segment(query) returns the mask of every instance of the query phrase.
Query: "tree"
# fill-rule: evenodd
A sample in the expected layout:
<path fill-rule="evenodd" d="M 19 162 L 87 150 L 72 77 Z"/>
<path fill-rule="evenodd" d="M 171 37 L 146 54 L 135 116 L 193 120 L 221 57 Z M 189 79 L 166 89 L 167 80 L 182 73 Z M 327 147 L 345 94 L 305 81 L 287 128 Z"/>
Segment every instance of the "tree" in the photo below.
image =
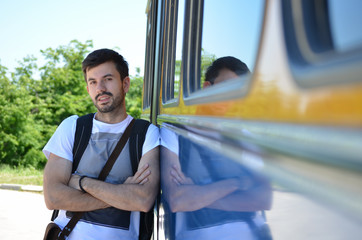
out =
<path fill-rule="evenodd" d="M 29 97 L 27 88 L 9 80 L 6 76 L 6 68 L 0 65 L 0 146 L 0 163 L 18 166 L 28 164 L 24 164 L 24 156 L 30 157 L 28 153 L 30 149 L 36 149 L 41 147 L 38 140 L 41 136 L 41 134 L 31 115 L 29 116 L 32 106 L 31 97 Z M 29 80 L 25 73 L 23 81 Z"/>
<path fill-rule="evenodd" d="M 143 81 L 143 77 L 140 76 L 140 70 L 138 67 L 136 70 L 136 76 L 130 77 L 131 78 L 131 82 L 129 91 L 126 95 L 126 105 L 127 113 L 135 118 L 140 118 L 142 109 L 142 95 Z"/>
<path fill-rule="evenodd" d="M 72 115 L 82 115 L 96 111 L 86 89 L 86 84 L 84 80 L 81 64 L 86 55 L 93 46 L 92 41 L 81 42 L 74 40 L 67 45 L 52 49 L 40 50 L 47 62 L 42 66 L 38 67 L 36 58 L 32 56 L 27 56 L 19 63 L 19 67 L 12 73 L 11 80 L 6 77 L 7 69 L 0 65 L 0 163 L 16 166 L 30 166 L 36 168 L 44 167 L 46 160 L 41 151 L 44 146 L 62 120 Z M 128 113 L 134 117 L 139 118 L 141 113 L 141 99 L 143 80 L 138 69 L 136 76 L 131 77 L 131 88 L 126 97 L 126 105 Z"/>
<path fill-rule="evenodd" d="M 205 80 L 205 76 L 207 69 L 217 58 L 215 54 L 210 53 L 203 49 L 202 48 L 201 55 L 201 82 L 200 86 L 203 86 L 203 84 Z"/>

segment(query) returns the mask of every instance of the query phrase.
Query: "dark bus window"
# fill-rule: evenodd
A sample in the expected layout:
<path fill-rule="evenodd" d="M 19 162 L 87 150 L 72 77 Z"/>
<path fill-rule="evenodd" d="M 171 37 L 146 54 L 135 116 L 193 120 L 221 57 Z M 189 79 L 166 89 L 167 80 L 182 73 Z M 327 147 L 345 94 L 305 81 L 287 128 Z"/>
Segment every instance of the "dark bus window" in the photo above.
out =
<path fill-rule="evenodd" d="M 288 57 L 290 62 L 291 70 L 297 84 L 303 88 L 309 88 L 318 87 L 331 84 L 336 85 L 343 83 L 361 81 L 362 47 L 362 33 L 360 29 L 360 24 L 362 21 L 362 17 L 360 13 L 362 9 L 362 2 L 358 0 L 348 0 L 344 1 L 334 0 L 320 0 L 318 1 L 282 1 L 283 23 Z"/>
<path fill-rule="evenodd" d="M 176 28 L 177 28 L 176 35 L 176 47 L 175 54 L 174 75 L 174 81 L 173 88 L 174 86 L 173 98 L 178 98 L 180 85 L 181 73 L 181 67 L 182 51 L 183 37 L 185 9 L 185 1 L 183 0 L 179 0 L 178 3 L 177 23 Z"/>
<path fill-rule="evenodd" d="M 199 66 L 199 79 L 196 88 L 201 89 L 216 84 L 225 80 L 236 78 L 244 74 L 248 74 L 253 71 L 255 59 L 257 54 L 259 40 L 259 36 L 261 31 L 263 14 L 263 0 L 243 1 L 238 0 L 218 1 L 205 0 L 204 3 L 201 42 L 201 63 Z M 208 79 L 205 79 L 207 70 L 216 59 L 214 66 L 217 72 L 211 72 L 211 74 L 207 74 Z M 229 67 L 230 63 L 234 66 Z"/>
<path fill-rule="evenodd" d="M 151 93 L 152 89 L 151 87 L 151 83 L 153 79 L 153 69 L 154 55 L 152 50 L 154 47 L 153 34 L 154 36 L 154 26 L 153 22 L 154 16 L 154 11 L 152 8 L 152 2 L 150 2 L 150 3 L 147 7 L 147 16 L 146 37 L 146 54 L 145 65 L 144 78 L 143 95 L 144 93 L 143 100 L 143 109 L 149 108 L 151 103 Z"/>
<path fill-rule="evenodd" d="M 170 0 L 166 2 L 166 11 L 165 20 L 166 22 L 164 34 L 164 42 L 165 40 L 164 48 L 163 61 L 165 65 L 163 69 L 163 80 L 164 78 L 162 98 L 164 104 L 169 104 L 173 105 L 177 102 L 179 94 L 180 81 L 181 69 L 181 59 L 183 32 L 183 28 L 185 5 L 185 0 L 174 1 L 176 0 Z"/>
<path fill-rule="evenodd" d="M 362 33 L 361 29 L 362 17 L 362 1 L 358 0 L 329 0 L 328 3 L 330 24 L 331 32 L 334 45 L 336 51 L 342 52 L 354 49 L 355 48 L 362 47 Z"/>

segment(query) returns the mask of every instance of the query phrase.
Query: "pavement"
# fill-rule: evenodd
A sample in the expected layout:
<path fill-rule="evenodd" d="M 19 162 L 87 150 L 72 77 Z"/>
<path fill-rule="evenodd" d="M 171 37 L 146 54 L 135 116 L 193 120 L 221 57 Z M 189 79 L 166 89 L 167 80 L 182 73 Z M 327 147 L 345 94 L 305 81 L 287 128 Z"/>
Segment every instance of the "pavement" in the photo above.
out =
<path fill-rule="evenodd" d="M 292 192 L 281 192 L 275 191 L 273 197 L 273 205 L 271 211 L 266 211 L 267 219 L 274 239 L 282 240 L 287 239 L 299 240 L 310 239 L 326 239 L 330 240 L 351 239 L 361 239 L 362 230 L 359 222 L 353 220 L 336 212 L 332 209 L 303 198 Z M 31 186 L 4 184 L 0 184 L 0 240 L 9 240 L 26 239 L 24 240 L 42 239 L 46 226 L 50 221 L 52 212 L 46 208 L 42 191 L 42 187 L 36 186 Z"/>
<path fill-rule="evenodd" d="M 38 186 L 29 186 L 9 184 L 0 184 L 0 240 L 35 239 L 42 239 L 43 237 L 46 226 L 50 221 L 52 212 L 46 208 L 42 191 L 42 187 Z"/>
<path fill-rule="evenodd" d="M 42 193 L 43 191 L 43 187 L 41 186 L 28 185 L 10 184 L 0 184 L 0 189 L 15 190 L 20 191 L 33 192 Z"/>

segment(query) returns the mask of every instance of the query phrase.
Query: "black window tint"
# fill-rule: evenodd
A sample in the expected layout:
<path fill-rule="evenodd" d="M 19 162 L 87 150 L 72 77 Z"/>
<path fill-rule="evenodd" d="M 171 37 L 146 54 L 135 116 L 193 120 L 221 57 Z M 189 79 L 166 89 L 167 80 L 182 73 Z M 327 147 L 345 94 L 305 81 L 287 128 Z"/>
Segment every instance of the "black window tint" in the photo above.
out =
<path fill-rule="evenodd" d="M 177 23 L 176 28 L 177 28 L 176 35 L 176 46 L 175 55 L 174 76 L 174 83 L 173 85 L 174 89 L 172 98 L 178 98 L 179 92 L 180 83 L 181 75 L 181 65 L 182 53 L 183 37 L 185 9 L 185 1 L 183 0 L 179 0 L 178 3 Z"/>
<path fill-rule="evenodd" d="M 185 0 L 176 1 L 174 0 L 170 0 L 166 2 L 166 12 L 165 19 L 166 23 L 164 37 L 165 44 L 164 47 L 163 61 L 165 66 L 163 69 L 163 76 L 164 82 L 162 98 L 164 104 L 176 104 L 179 94 L 179 89 L 181 74 L 181 57 L 183 41 L 183 29 L 185 6 Z"/>

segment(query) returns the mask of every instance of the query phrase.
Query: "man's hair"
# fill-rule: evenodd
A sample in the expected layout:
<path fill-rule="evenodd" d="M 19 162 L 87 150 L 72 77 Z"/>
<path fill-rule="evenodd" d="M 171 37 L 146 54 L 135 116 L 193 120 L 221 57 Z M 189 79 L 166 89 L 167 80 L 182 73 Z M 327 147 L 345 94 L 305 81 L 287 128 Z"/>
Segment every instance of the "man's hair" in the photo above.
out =
<path fill-rule="evenodd" d="M 239 75 L 250 73 L 250 71 L 246 64 L 240 60 L 234 57 L 230 56 L 225 56 L 227 57 L 223 57 L 219 58 L 212 63 L 208 68 L 205 75 L 205 81 L 210 81 L 213 85 L 215 79 L 218 75 L 220 70 L 225 68 L 230 70 L 234 72 L 236 75 L 241 76 Z"/>
<path fill-rule="evenodd" d="M 113 62 L 115 65 L 117 70 L 120 74 L 122 80 L 129 75 L 128 62 L 123 58 L 124 57 L 115 51 L 108 49 L 100 49 L 94 51 L 87 56 L 82 63 L 82 68 L 84 75 L 85 80 L 87 83 L 86 71 L 97 66 L 106 62 Z"/>

